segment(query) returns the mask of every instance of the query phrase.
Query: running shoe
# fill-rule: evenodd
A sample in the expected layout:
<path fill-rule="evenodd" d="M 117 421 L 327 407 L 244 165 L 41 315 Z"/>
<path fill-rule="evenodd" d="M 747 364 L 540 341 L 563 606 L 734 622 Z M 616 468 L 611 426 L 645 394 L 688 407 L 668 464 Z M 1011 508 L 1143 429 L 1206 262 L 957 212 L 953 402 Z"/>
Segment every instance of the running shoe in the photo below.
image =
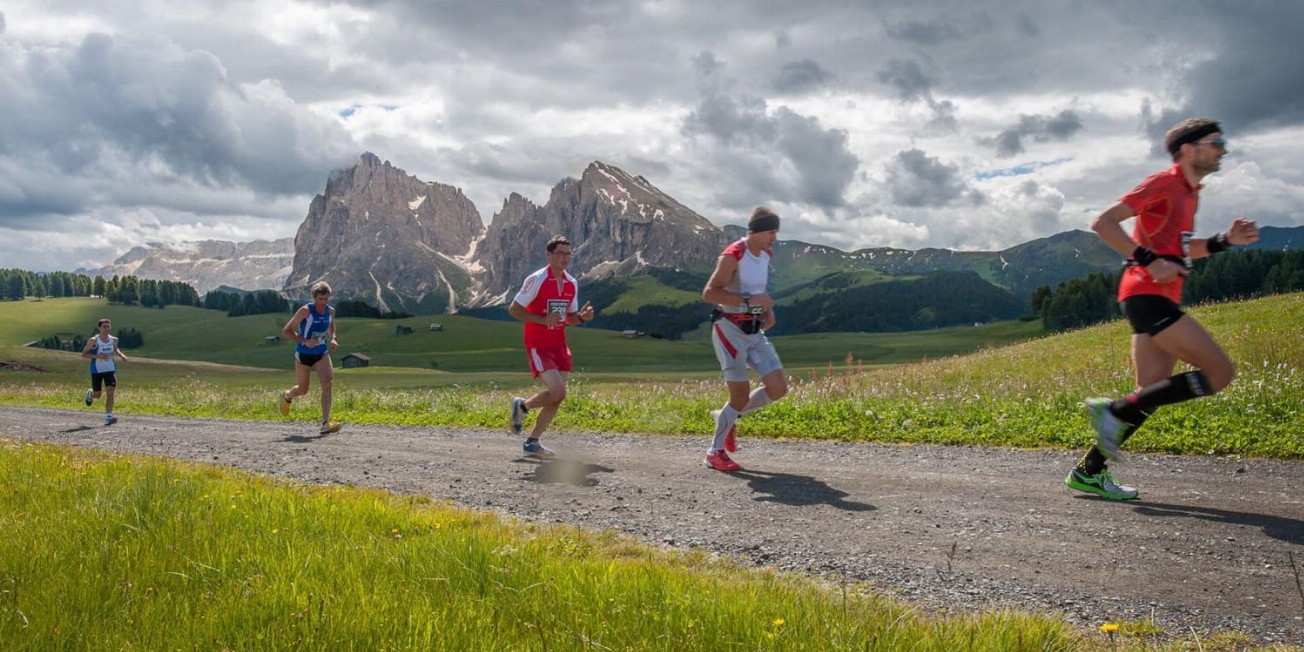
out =
<path fill-rule="evenodd" d="M 724 445 L 726 452 L 737 452 L 738 449 L 736 437 L 736 421 L 735 424 L 731 425 L 729 430 L 725 438 Z M 718 422 L 721 411 L 717 409 L 710 412 L 713 422 Z"/>
<path fill-rule="evenodd" d="M 94 398 L 93 393 L 93 389 L 87 389 L 84 396 L 85 404 L 90 407 L 93 403 Z"/>
<path fill-rule="evenodd" d="M 333 421 L 324 421 L 319 432 L 320 435 L 324 435 L 339 432 L 342 426 L 341 422 Z"/>
<path fill-rule="evenodd" d="M 730 458 L 724 450 L 719 450 L 708 453 L 704 461 L 705 465 L 713 469 L 727 472 L 741 470 L 741 466 Z"/>
<path fill-rule="evenodd" d="M 280 404 L 280 412 L 282 416 L 288 416 L 291 410 L 292 399 L 282 392 Z"/>
<path fill-rule="evenodd" d="M 1105 458 L 1111 460 L 1121 460 L 1120 446 L 1122 438 L 1128 427 L 1126 423 L 1117 418 L 1110 409 L 1112 401 L 1107 398 L 1090 398 L 1085 401 L 1085 406 L 1097 435 L 1097 447 Z"/>
<path fill-rule="evenodd" d="M 1068 487 L 1084 492 L 1093 493 L 1112 500 L 1128 500 L 1137 499 L 1139 491 L 1135 488 L 1118 484 L 1107 469 L 1103 469 L 1100 473 L 1090 475 L 1076 468 L 1065 478 L 1065 483 Z"/>
<path fill-rule="evenodd" d="M 515 397 L 512 401 L 510 420 L 510 425 L 511 429 L 514 434 L 521 434 L 525 418 L 528 412 L 526 405 L 526 399 L 519 397 Z"/>
<path fill-rule="evenodd" d="M 106 415 L 105 420 L 105 425 L 107 426 L 115 424 L 118 420 L 112 415 Z"/>
<path fill-rule="evenodd" d="M 539 441 L 535 440 L 526 442 L 523 447 L 524 456 L 536 458 L 551 458 L 555 455 L 553 451 L 545 447 Z"/>

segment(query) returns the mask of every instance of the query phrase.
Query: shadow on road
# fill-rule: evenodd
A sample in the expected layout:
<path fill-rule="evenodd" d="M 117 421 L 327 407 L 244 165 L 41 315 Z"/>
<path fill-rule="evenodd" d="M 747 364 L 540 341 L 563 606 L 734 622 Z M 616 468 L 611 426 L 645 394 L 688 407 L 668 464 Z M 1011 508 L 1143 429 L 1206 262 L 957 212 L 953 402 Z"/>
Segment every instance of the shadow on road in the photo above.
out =
<path fill-rule="evenodd" d="M 598 485 L 598 480 L 589 476 L 594 473 L 611 473 L 613 469 L 600 465 L 567 460 L 555 460 L 547 462 L 533 460 L 536 464 L 534 470 L 525 478 L 530 481 L 551 484 L 566 484 L 578 487 L 588 487 Z"/>
<path fill-rule="evenodd" d="M 753 500 L 796 506 L 823 504 L 846 511 L 870 511 L 878 509 L 869 504 L 846 500 L 848 493 L 832 487 L 826 483 L 809 476 L 768 472 L 745 469 L 728 473 L 728 475 L 746 479 L 753 492 L 769 495 L 758 496 Z"/>
<path fill-rule="evenodd" d="M 1134 507 L 1136 513 L 1153 516 L 1180 517 L 1198 518 L 1211 521 L 1259 527 L 1269 536 L 1294 544 L 1304 544 L 1304 521 L 1276 516 L 1185 505 L 1177 505 L 1148 502 Z"/>
<path fill-rule="evenodd" d="M 281 442 L 292 443 L 309 443 L 323 439 L 331 433 L 326 434 L 310 435 L 289 435 L 282 439 Z"/>
<path fill-rule="evenodd" d="M 80 425 L 82 426 L 76 426 L 65 430 L 59 431 L 64 434 L 79 432 L 96 429 L 95 426 Z"/>

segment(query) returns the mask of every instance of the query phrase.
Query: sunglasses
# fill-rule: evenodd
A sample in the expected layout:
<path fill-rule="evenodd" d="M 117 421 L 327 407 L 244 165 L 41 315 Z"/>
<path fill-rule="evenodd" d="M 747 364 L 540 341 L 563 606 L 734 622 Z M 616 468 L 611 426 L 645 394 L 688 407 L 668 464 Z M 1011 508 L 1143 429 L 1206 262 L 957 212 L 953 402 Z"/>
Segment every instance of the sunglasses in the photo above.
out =
<path fill-rule="evenodd" d="M 1199 145 L 1213 145 L 1225 149 L 1227 143 L 1226 138 L 1219 138 L 1210 140 L 1198 141 L 1192 144 Z"/>

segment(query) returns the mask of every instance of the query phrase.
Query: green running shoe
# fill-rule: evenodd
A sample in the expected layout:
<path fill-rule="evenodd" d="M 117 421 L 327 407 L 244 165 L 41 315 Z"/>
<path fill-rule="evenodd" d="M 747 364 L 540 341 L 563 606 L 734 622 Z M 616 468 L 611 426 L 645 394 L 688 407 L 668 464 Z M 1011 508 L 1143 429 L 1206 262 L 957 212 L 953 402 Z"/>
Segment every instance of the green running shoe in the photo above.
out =
<path fill-rule="evenodd" d="M 1074 468 L 1066 478 L 1064 483 L 1070 488 L 1084 492 L 1093 493 L 1112 500 L 1128 500 L 1137 499 L 1139 491 L 1135 488 L 1118 484 L 1106 468 L 1099 473 L 1091 475 Z"/>

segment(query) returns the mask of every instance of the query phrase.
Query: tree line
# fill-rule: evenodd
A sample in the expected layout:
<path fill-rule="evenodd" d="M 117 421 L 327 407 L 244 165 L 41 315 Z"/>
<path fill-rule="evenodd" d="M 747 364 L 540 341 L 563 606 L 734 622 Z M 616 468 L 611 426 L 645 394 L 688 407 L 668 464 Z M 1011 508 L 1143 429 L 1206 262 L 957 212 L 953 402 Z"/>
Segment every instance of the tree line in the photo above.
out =
<path fill-rule="evenodd" d="M 1183 303 L 1193 304 L 1247 299 L 1275 294 L 1304 290 L 1304 251 L 1240 250 L 1197 260 L 1184 284 Z M 1046 329 L 1055 332 L 1091 325 L 1119 317 L 1121 313 L 1117 305 L 1117 289 L 1122 270 L 1112 272 L 1091 274 L 1084 278 L 1065 281 L 1052 291 L 1048 286 L 1042 286 L 1033 292 L 1030 299 L 1034 312 L 1040 316 Z"/>
<path fill-rule="evenodd" d="M 232 292 L 220 290 L 213 290 L 206 293 L 203 299 L 203 308 L 224 311 L 231 317 L 271 313 L 283 313 L 294 312 L 295 304 L 274 290 L 261 290 L 249 292 Z"/>
<path fill-rule="evenodd" d="M 38 343 L 41 348 L 61 350 L 82 351 L 87 341 L 98 334 L 98 327 L 90 335 L 75 334 L 66 340 L 57 334 L 44 338 Z M 116 335 L 119 339 L 119 347 L 123 349 L 134 349 L 143 346 L 144 342 L 143 334 L 135 328 L 120 329 Z"/>
<path fill-rule="evenodd" d="M 41 298 L 81 297 L 100 296 L 111 302 L 131 305 L 138 304 L 147 307 L 160 307 L 168 305 L 201 306 L 197 292 L 188 284 L 180 282 L 139 279 L 134 276 L 113 276 L 110 280 L 98 275 L 92 278 L 87 275 L 58 271 L 42 274 L 20 269 L 0 269 L 0 299 L 17 301 L 29 296 Z"/>

